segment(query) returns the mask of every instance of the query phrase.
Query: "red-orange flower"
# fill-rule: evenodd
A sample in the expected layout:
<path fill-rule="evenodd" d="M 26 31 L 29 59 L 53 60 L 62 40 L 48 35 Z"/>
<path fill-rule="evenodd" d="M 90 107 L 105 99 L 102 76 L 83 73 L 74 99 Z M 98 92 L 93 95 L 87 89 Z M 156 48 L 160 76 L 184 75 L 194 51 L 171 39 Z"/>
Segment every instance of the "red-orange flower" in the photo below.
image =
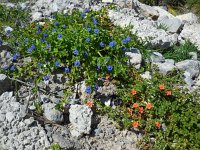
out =
<path fill-rule="evenodd" d="M 134 103 L 132 107 L 135 108 L 139 107 L 139 104 L 138 103 Z"/>
<path fill-rule="evenodd" d="M 132 95 L 136 95 L 137 93 L 137 91 L 133 89 L 132 88 L 131 93 Z"/>
<path fill-rule="evenodd" d="M 165 86 L 161 84 L 159 86 L 160 90 L 164 90 L 165 88 Z"/>
<path fill-rule="evenodd" d="M 143 107 L 139 107 L 139 112 L 142 113 L 144 112 L 144 108 Z"/>
<path fill-rule="evenodd" d="M 160 129 L 161 125 L 161 123 L 159 122 L 155 122 L 155 124 L 156 128 Z"/>
<path fill-rule="evenodd" d="M 92 109 L 93 103 L 92 101 L 88 101 L 87 104 L 87 105 L 90 109 L 91 107 Z"/>
<path fill-rule="evenodd" d="M 147 103 L 146 106 L 147 109 L 151 109 L 152 107 L 151 103 Z"/>
<path fill-rule="evenodd" d="M 137 121 L 133 121 L 132 123 L 132 127 L 135 128 L 139 127 L 139 122 Z"/>
<path fill-rule="evenodd" d="M 173 95 L 172 94 L 171 90 L 168 90 L 165 92 L 167 96 Z"/>
<path fill-rule="evenodd" d="M 105 79 L 108 80 L 110 79 L 110 75 L 108 74 L 106 74 Z"/>

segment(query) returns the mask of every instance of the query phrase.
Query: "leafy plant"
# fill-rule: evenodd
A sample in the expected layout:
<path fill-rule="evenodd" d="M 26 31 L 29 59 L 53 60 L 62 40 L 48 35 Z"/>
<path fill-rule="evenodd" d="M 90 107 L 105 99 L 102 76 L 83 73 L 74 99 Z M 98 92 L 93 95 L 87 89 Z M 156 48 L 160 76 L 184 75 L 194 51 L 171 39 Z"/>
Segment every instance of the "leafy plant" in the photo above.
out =
<path fill-rule="evenodd" d="M 164 24 L 160 23 L 157 23 L 156 26 L 157 29 L 161 29 L 165 31 L 169 30 L 168 29 L 168 26 Z"/>
<path fill-rule="evenodd" d="M 51 146 L 52 150 L 61 150 L 60 145 L 56 143 L 57 144 L 52 144 Z"/>
<path fill-rule="evenodd" d="M 12 54 L 13 60 L 12 65 L 8 66 L 2 66 L 1 72 L 13 78 L 19 78 L 25 81 L 28 79 L 35 79 L 36 87 L 41 81 L 48 85 L 51 75 L 58 73 L 62 73 L 69 78 L 70 82 L 69 87 L 65 92 L 66 94 L 62 102 L 55 107 L 63 111 L 65 104 L 69 103 L 66 99 L 73 93 L 77 91 L 74 85 L 82 81 L 86 81 L 86 87 L 85 94 L 89 95 L 100 86 L 98 81 L 105 78 L 117 86 L 117 92 L 116 96 L 119 97 L 119 102 L 116 106 L 115 109 L 109 106 L 105 106 L 102 102 L 97 101 L 87 103 L 89 107 L 97 106 L 96 108 L 102 113 L 106 112 L 114 119 L 118 122 L 120 127 L 140 131 L 145 136 L 137 145 L 143 149 L 198 149 L 200 146 L 199 140 L 200 124 L 199 110 L 200 105 L 198 96 L 195 97 L 196 93 L 191 93 L 179 87 L 183 85 L 181 78 L 181 74 L 176 70 L 166 76 L 161 75 L 156 70 L 152 74 L 152 80 L 144 80 L 140 75 L 140 71 L 136 70 L 127 64 L 128 59 L 125 54 L 126 50 L 133 47 L 139 49 L 143 55 L 148 55 L 146 47 L 140 38 L 131 34 L 130 27 L 123 29 L 112 24 L 108 17 L 107 12 L 108 8 L 104 7 L 102 10 L 94 12 L 87 9 L 82 12 L 74 10 L 70 13 L 64 14 L 55 13 L 51 20 L 43 20 L 42 25 L 36 22 L 28 24 L 26 28 L 15 30 L 8 35 L 10 44 L 13 48 Z M 186 47 L 190 45 L 188 44 L 175 53 L 181 59 L 186 56 L 181 56 L 183 51 L 185 55 Z M 36 110 L 38 114 L 42 114 L 41 103 L 35 103 Z M 53 148 L 60 149 L 59 145 L 55 144 Z M 148 66 L 141 71 L 147 69 L 152 70 Z M 23 60 L 29 58 L 28 63 Z"/>
<path fill-rule="evenodd" d="M 176 61 L 180 61 L 188 59 L 191 59 L 191 55 L 188 53 L 193 52 L 197 53 L 197 57 L 199 54 L 199 50 L 198 52 L 197 46 L 189 41 L 184 42 L 186 43 L 179 45 L 181 46 L 173 46 L 175 47 L 171 50 L 164 51 L 164 54 L 162 54 L 166 57 L 164 58 L 170 59 L 174 59 Z"/>
<path fill-rule="evenodd" d="M 36 109 L 36 112 L 40 115 L 44 114 L 43 113 L 43 110 L 40 102 L 34 102 L 34 105 Z"/>

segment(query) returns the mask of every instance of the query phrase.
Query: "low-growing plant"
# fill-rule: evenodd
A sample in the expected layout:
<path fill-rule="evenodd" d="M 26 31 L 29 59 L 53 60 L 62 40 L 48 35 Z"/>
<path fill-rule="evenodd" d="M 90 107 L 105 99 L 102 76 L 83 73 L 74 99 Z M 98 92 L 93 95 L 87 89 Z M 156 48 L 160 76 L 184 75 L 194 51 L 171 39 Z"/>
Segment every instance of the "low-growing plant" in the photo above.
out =
<path fill-rule="evenodd" d="M 124 127 L 132 130 L 139 131 L 143 133 L 143 137 L 137 145 L 142 149 L 158 149 L 156 150 L 165 149 L 198 149 L 200 145 L 199 140 L 200 128 L 199 124 L 200 120 L 200 106 L 198 102 L 199 97 L 193 97 L 193 94 L 189 94 L 187 90 L 181 89 L 179 86 L 183 84 L 180 73 L 176 71 L 171 73 L 166 76 L 160 75 L 157 71 L 153 73 L 152 80 L 146 80 L 142 79 L 138 73 L 134 69 L 129 71 L 129 78 L 126 83 L 118 85 L 118 90 L 117 94 L 121 99 L 121 103 L 114 109 L 103 104 L 99 102 L 96 102 L 99 109 L 101 113 L 108 113 L 110 117 L 111 117 L 119 123 L 119 127 L 123 129 Z"/>
<path fill-rule="evenodd" d="M 182 61 L 187 59 L 191 59 L 192 55 L 191 57 L 190 52 L 194 52 L 198 55 L 196 56 L 198 57 L 200 53 L 197 48 L 197 46 L 189 41 L 185 41 L 185 43 L 180 45 L 181 46 L 175 46 L 170 50 L 163 51 L 165 52 L 163 54 L 165 58 L 170 59 L 174 59 L 176 61 Z M 199 60 L 200 58 L 197 58 Z"/>
<path fill-rule="evenodd" d="M 145 80 L 141 78 L 140 73 L 127 64 L 128 59 L 125 54 L 126 50 L 132 47 L 140 49 L 143 55 L 147 53 L 144 44 L 136 34 L 132 35 L 128 26 L 124 29 L 113 25 L 107 15 L 107 6 L 101 10 L 94 12 L 86 9 L 82 12 L 74 10 L 70 13 L 64 14 L 55 13 L 51 20 L 44 20 L 40 24 L 36 22 L 29 24 L 26 28 L 15 30 L 9 34 L 10 38 L 9 41 L 13 48 L 12 55 L 13 61 L 11 65 L 7 66 L 2 66 L 1 72 L 13 78 L 19 78 L 25 81 L 28 79 L 34 79 L 36 86 L 43 81 L 47 86 L 52 74 L 62 73 L 69 78 L 69 88 L 65 90 L 66 95 L 62 102 L 55 106 L 62 111 L 67 106 L 69 95 L 77 91 L 74 85 L 82 81 L 86 81 L 86 88 L 85 93 L 89 95 L 99 87 L 98 83 L 99 79 L 105 78 L 117 86 L 117 95 L 120 99 L 115 109 L 96 100 L 86 99 L 87 105 L 89 108 L 95 107 L 102 112 L 106 112 L 118 122 L 121 128 L 133 129 L 142 132 L 144 136 L 138 145 L 145 149 L 197 149 L 200 145 L 199 140 L 199 103 L 196 103 L 196 97 L 186 91 L 178 87 L 182 85 L 180 72 L 175 71 L 168 75 L 169 77 L 160 75 L 155 71 L 152 76 L 152 80 Z M 42 112 L 40 104 L 35 103 L 38 113 Z M 29 58 L 28 62 L 23 61 L 25 58 Z"/>
<path fill-rule="evenodd" d="M 17 8 L 9 8 L 2 5 L 0 5 L 0 27 L 1 31 L 0 32 L 1 34 L 5 34 L 4 31 L 3 27 L 8 26 L 9 26 L 16 29 L 16 30 L 20 27 L 24 27 L 29 20 L 30 20 L 29 17 L 30 19 L 28 12 L 24 10 L 21 10 Z"/>
<path fill-rule="evenodd" d="M 15 49 L 12 55 L 17 58 L 13 62 L 16 64 L 15 69 L 10 70 L 9 68 L 3 71 L 11 74 L 15 77 L 27 79 L 28 78 L 36 78 L 38 83 L 42 80 L 48 81 L 51 74 L 58 71 L 69 77 L 71 85 L 72 85 L 83 80 L 86 81 L 87 86 L 91 89 L 88 93 L 92 92 L 98 78 L 104 76 L 108 73 L 114 77 L 121 77 L 126 74 L 127 68 L 127 62 L 128 58 L 124 55 L 127 48 L 134 47 L 142 50 L 143 48 L 139 38 L 135 35 L 132 35 L 128 27 L 124 29 L 114 26 L 108 18 L 106 8 L 98 12 L 91 12 L 86 9 L 84 12 L 72 11 L 72 14 L 67 14 L 63 15 L 58 13 L 53 16 L 54 20 L 44 20 L 44 24 L 42 25 L 35 23 L 30 24 L 28 28 L 23 28 L 9 34 L 14 35 L 18 38 L 10 39 L 12 45 Z M 23 63 L 23 65 L 17 66 L 18 62 L 27 57 L 31 57 L 31 63 Z"/>
<path fill-rule="evenodd" d="M 52 144 L 51 146 L 52 150 L 61 150 L 60 145 L 56 143 L 57 144 Z"/>
<path fill-rule="evenodd" d="M 157 23 L 155 27 L 158 29 L 163 29 L 161 30 L 167 31 L 168 30 L 168 26 L 164 24 L 160 23 Z"/>

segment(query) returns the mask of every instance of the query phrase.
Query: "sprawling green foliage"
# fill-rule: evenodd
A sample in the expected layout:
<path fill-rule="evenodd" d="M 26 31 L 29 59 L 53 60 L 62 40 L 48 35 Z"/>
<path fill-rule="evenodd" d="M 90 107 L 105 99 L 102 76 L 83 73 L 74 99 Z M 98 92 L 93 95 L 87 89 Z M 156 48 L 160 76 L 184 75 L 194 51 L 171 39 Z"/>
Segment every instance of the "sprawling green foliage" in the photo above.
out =
<path fill-rule="evenodd" d="M 189 41 L 186 41 L 185 43 L 178 46 L 174 46 L 171 50 L 167 50 L 163 51 L 163 56 L 164 54 L 165 58 L 169 59 L 173 59 L 178 62 L 178 61 L 182 61 L 187 59 L 191 59 L 193 57 L 190 54 L 190 52 L 195 52 L 197 54 L 197 58 L 200 59 L 199 56 L 200 52 L 198 51 L 197 46 Z"/>
<path fill-rule="evenodd" d="M 146 50 L 140 38 L 136 35 L 132 35 L 128 27 L 124 29 L 113 25 L 107 15 L 107 6 L 101 10 L 96 12 L 85 10 L 81 12 L 75 10 L 67 14 L 56 14 L 52 16 L 52 20 L 43 20 L 42 25 L 35 22 L 27 25 L 26 28 L 18 29 L 6 34 L 7 40 L 13 48 L 12 54 L 13 61 L 11 66 L 2 67 L 1 72 L 15 78 L 32 79 L 36 79 L 36 87 L 39 82 L 48 81 L 50 76 L 58 72 L 62 73 L 70 79 L 71 86 L 81 81 L 86 81 L 86 92 L 89 96 L 99 85 L 99 79 L 105 79 L 105 76 L 109 76 L 108 81 L 113 83 L 117 88 L 117 92 L 115 96 L 119 98 L 119 102 L 115 107 L 107 106 L 103 103 L 95 99 L 86 99 L 86 101 L 93 101 L 94 105 L 89 105 L 101 113 L 106 112 L 118 122 L 120 128 L 127 128 L 131 130 L 137 130 L 145 135 L 138 144 L 143 149 L 186 149 L 197 150 L 200 146 L 200 115 L 200 105 L 197 93 L 190 93 L 186 90 L 180 88 L 183 84 L 181 73 L 176 70 L 165 76 L 158 73 L 155 68 L 151 69 L 150 67 L 144 68 L 137 70 L 127 64 L 128 59 L 125 54 L 126 50 L 132 47 L 138 48 L 144 56 Z M 185 50 L 189 44 L 187 42 L 185 47 L 176 49 L 173 55 L 183 55 L 179 60 L 187 58 Z M 152 80 L 147 80 L 141 78 L 140 73 L 148 68 L 152 73 Z M 42 114 L 42 109 L 40 103 L 35 103 L 36 110 L 38 114 Z M 55 150 L 61 148 L 56 144 L 51 147 Z M 25 63 L 23 58 L 29 58 L 30 61 Z M 65 90 L 72 93 L 71 88 Z M 191 51 L 196 50 L 194 46 Z M 62 110 L 64 108 L 58 107 Z"/>

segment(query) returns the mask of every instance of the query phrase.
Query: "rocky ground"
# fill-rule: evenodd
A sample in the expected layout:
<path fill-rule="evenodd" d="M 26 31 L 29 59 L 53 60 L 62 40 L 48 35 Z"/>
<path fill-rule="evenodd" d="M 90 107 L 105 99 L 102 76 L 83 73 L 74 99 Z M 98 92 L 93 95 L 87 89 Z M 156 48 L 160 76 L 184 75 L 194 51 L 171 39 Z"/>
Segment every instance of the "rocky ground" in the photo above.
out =
<path fill-rule="evenodd" d="M 130 131 L 121 131 L 116 127 L 115 123 L 105 116 L 95 116 L 89 107 L 82 105 L 78 105 L 75 98 L 71 103 L 68 116 L 53 108 L 61 100 L 51 95 L 41 94 L 39 99 L 42 103 L 42 107 L 44 110 L 44 118 L 36 117 L 31 111 L 36 109 L 31 100 L 28 105 L 29 115 L 26 111 L 27 104 L 29 99 L 29 90 L 25 86 L 21 86 L 19 93 L 22 98 L 17 97 L 12 88 L 11 80 L 1 73 L 0 76 L 0 150 L 43 150 L 51 149 L 51 143 L 58 143 L 61 147 L 66 149 L 105 150 L 132 150 L 136 149 L 136 141 L 142 136 Z M 174 17 L 164 9 L 160 7 L 151 7 L 140 3 L 136 1 L 132 3 L 129 1 L 115 1 L 121 8 L 117 10 L 109 10 L 109 18 L 117 25 L 124 27 L 129 24 L 135 25 L 131 32 L 138 34 L 142 39 L 149 38 L 152 46 L 166 49 L 177 43 L 180 43 L 187 39 L 199 46 L 200 31 L 199 29 L 200 25 L 196 16 L 191 13 Z M 45 17 L 50 17 L 51 13 L 59 11 L 62 12 L 76 8 L 82 9 L 86 7 L 90 7 L 94 10 L 100 9 L 105 3 L 100 3 L 97 1 L 86 0 L 82 1 L 76 0 L 37 0 L 18 4 L 22 9 L 31 11 L 32 21 L 39 20 Z M 161 53 L 155 52 L 151 56 L 150 63 L 157 65 L 161 73 L 165 74 L 171 71 L 175 68 L 184 71 L 186 86 L 190 89 L 195 89 L 200 87 L 200 63 L 197 59 L 197 54 L 193 54 L 191 60 L 185 60 L 177 63 L 173 60 L 164 58 Z M 63 93 L 62 89 L 67 85 L 62 85 L 63 78 L 60 73 L 51 78 L 50 92 L 56 92 L 58 97 L 62 97 Z M 133 49 L 126 53 L 130 58 L 130 63 L 139 69 L 143 58 L 139 50 Z M 101 88 L 100 93 L 104 93 L 104 99 L 109 106 L 112 103 L 110 99 L 112 95 L 114 87 L 111 83 L 109 86 Z M 1 54 L 0 63 L 11 60 L 5 49 Z M 141 77 L 151 79 L 151 73 L 145 72 Z M 165 30 L 158 27 L 160 24 L 164 24 L 168 27 Z M 3 3 L 9 7 L 16 7 L 11 3 Z M 65 123 L 60 124 L 64 119 Z M 84 89 L 84 82 L 82 86 Z M 4 48 L 1 46 L 1 50 Z M 39 85 L 42 87 L 45 85 Z"/>

